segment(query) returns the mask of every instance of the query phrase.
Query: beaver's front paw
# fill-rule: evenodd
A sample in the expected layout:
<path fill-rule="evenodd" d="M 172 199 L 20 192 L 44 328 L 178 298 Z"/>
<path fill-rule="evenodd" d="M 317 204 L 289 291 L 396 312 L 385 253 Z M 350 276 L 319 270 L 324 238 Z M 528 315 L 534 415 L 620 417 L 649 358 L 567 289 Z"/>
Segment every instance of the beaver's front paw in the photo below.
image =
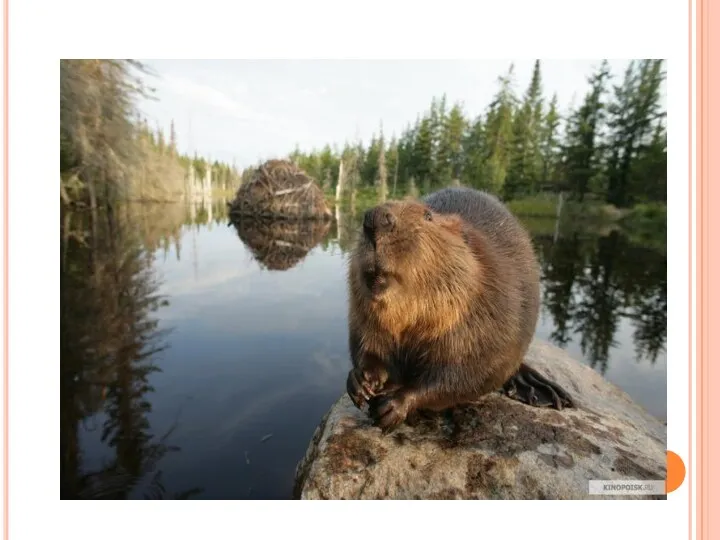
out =
<path fill-rule="evenodd" d="M 369 414 L 373 421 L 374 425 L 381 428 L 383 432 L 387 433 L 393 430 L 405 421 L 410 411 L 410 401 L 405 393 L 401 391 L 397 391 L 386 395 L 377 396 L 371 399 L 369 403 Z"/>
<path fill-rule="evenodd" d="M 388 378 L 387 371 L 381 367 L 376 367 L 372 368 L 368 368 L 361 370 L 361 383 L 364 389 L 369 393 L 371 397 L 379 394 L 383 391 Z"/>
<path fill-rule="evenodd" d="M 346 383 L 346 389 L 349 396 L 354 404 L 358 409 L 362 409 L 364 404 L 374 395 L 366 386 L 362 372 L 356 369 L 351 369 L 349 372 Z"/>

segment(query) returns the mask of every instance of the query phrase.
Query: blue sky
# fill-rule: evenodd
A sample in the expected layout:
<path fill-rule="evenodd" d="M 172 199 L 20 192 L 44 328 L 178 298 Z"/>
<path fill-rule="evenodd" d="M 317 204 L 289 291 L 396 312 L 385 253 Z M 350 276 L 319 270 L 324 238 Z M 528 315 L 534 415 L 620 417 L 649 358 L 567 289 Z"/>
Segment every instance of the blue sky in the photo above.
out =
<path fill-rule="evenodd" d="M 460 101 L 467 113 L 474 116 L 482 112 L 497 89 L 497 78 L 506 72 L 511 62 L 515 64 L 516 91 L 521 95 L 530 81 L 534 59 L 507 60 L 145 60 L 155 73 L 147 82 L 156 89 L 156 100 L 141 103 L 141 109 L 151 124 L 167 129 L 174 118 L 180 151 L 199 154 L 243 167 L 251 166 L 262 160 L 286 155 L 298 144 L 302 150 L 320 147 L 327 143 L 341 145 L 347 140 L 368 140 L 381 124 L 386 135 L 397 134 L 429 106 L 431 98 L 445 93 L 450 103 Z M 566 110 L 574 100 L 579 103 L 588 87 L 586 79 L 601 62 L 596 60 L 542 60 L 542 82 L 546 98 L 557 92 L 561 110 Z M 610 63 L 615 81 L 620 81 L 628 60 L 614 60 Z"/>

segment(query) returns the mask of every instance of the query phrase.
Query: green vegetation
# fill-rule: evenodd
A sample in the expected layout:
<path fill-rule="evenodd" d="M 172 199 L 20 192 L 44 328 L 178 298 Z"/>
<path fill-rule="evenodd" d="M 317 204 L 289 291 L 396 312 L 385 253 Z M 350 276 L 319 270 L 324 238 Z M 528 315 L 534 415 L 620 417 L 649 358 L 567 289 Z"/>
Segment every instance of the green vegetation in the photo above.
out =
<path fill-rule="evenodd" d="M 562 115 L 555 94 L 548 100 L 543 97 L 541 62 L 536 60 L 530 85 L 521 97 L 515 94 L 513 65 L 498 80 L 498 91 L 481 115 L 469 117 L 458 102 L 449 107 L 445 96 L 433 99 L 428 110 L 398 136 L 387 139 L 381 127 L 366 146 L 361 142 L 346 142 L 342 149 L 328 145 L 319 150 L 302 151 L 297 147 L 289 156 L 311 175 L 320 180 L 328 196 L 334 196 L 341 160 L 345 169 L 348 192 L 367 193 L 368 189 L 386 187 L 392 197 L 409 193 L 423 193 L 453 182 L 491 191 L 507 201 L 519 212 L 548 216 L 556 214 L 557 194 L 564 193 L 563 211 L 573 215 L 614 220 L 622 218 L 629 207 L 649 203 L 663 208 L 666 201 L 667 161 L 665 111 L 661 109 L 660 89 L 665 76 L 662 60 L 630 61 L 621 81 L 613 83 L 607 62 L 603 61 L 588 78 L 589 87 L 580 104 Z"/>
<path fill-rule="evenodd" d="M 146 120 L 140 119 L 136 107 L 136 99 L 151 97 L 151 90 L 144 85 L 140 76 L 148 73 L 143 63 L 127 60 L 61 60 L 60 109 L 61 120 L 60 143 L 61 198 L 63 202 L 88 207 L 94 210 L 100 207 L 110 208 L 120 201 L 134 200 L 149 201 L 175 201 L 184 198 L 190 185 L 204 177 L 211 168 L 211 189 L 226 192 L 239 183 L 240 175 L 235 168 L 216 161 L 211 163 L 201 157 L 181 155 L 178 151 L 174 126 L 171 125 L 168 140 L 162 130 L 152 130 Z"/>
<path fill-rule="evenodd" d="M 646 226 L 650 226 L 654 227 L 661 223 L 666 223 L 666 205 L 657 203 L 642 203 L 637 205 L 624 217 L 623 222 L 627 224 L 631 224 L 639 227 Z"/>
<path fill-rule="evenodd" d="M 536 216 L 553 216 L 557 214 L 558 192 L 563 194 L 563 214 L 602 220 L 623 220 L 626 225 L 653 222 L 664 213 L 648 214 L 642 207 L 664 208 L 666 200 L 667 162 L 665 111 L 661 108 L 660 89 L 665 77 L 663 60 L 630 61 L 621 81 L 613 81 L 605 60 L 588 77 L 588 88 L 579 105 L 562 113 L 556 96 L 544 97 L 541 61 L 534 64 L 531 82 L 521 96 L 516 92 L 514 64 L 498 80 L 498 91 L 482 113 L 472 118 L 459 103 L 449 104 L 445 95 L 432 100 L 429 108 L 398 135 L 388 138 L 381 128 L 366 145 L 359 141 L 305 152 L 297 148 L 287 156 L 319 181 L 330 199 L 334 199 L 342 161 L 344 178 L 343 199 L 354 209 L 373 199 L 423 193 L 451 183 L 486 189 L 509 201 L 516 212 Z M 154 130 L 138 116 L 134 101 L 152 94 L 138 75 L 148 72 L 142 64 L 127 60 L 62 60 L 61 69 L 61 198 L 93 208 L 123 200 L 171 201 L 184 199 L 190 186 L 211 171 L 212 196 L 231 196 L 245 175 L 227 164 L 178 153 L 174 125 L 167 136 L 161 129 Z M 626 210 L 644 204 L 629 216 Z"/>
<path fill-rule="evenodd" d="M 633 242 L 642 244 L 660 251 L 666 252 L 666 238 L 667 228 L 666 205 L 658 203 L 642 203 L 637 205 L 622 218 L 619 223 L 622 228 Z"/>
<path fill-rule="evenodd" d="M 516 214 L 525 216 L 542 217 L 555 217 L 557 213 L 558 201 L 558 197 L 547 194 L 540 194 L 535 196 L 512 200 L 508 201 L 508 207 Z"/>

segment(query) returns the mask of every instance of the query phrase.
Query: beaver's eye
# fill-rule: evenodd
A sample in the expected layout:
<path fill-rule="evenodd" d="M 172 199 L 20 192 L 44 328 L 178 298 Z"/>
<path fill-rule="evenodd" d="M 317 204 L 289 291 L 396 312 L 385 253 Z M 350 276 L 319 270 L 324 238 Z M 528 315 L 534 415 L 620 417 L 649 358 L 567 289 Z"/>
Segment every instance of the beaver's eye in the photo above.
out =
<path fill-rule="evenodd" d="M 424 215 L 424 219 L 427 221 L 432 221 L 432 214 L 430 211 L 426 211 Z"/>

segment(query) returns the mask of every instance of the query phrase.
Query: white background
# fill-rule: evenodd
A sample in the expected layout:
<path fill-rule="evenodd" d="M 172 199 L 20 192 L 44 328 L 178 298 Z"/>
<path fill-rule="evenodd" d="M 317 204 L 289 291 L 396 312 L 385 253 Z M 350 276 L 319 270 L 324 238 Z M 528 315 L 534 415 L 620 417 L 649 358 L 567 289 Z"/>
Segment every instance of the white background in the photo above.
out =
<path fill-rule="evenodd" d="M 67 535 L 73 538 L 202 537 L 271 537 L 275 531 L 298 536 L 304 525 L 313 537 L 339 539 L 412 534 L 475 537 L 583 538 L 684 537 L 688 534 L 688 481 L 666 501 L 515 502 L 511 501 L 398 502 L 359 507 L 360 503 L 191 501 L 170 503 L 124 502 L 76 502 L 59 500 L 59 414 L 58 135 L 59 58 L 85 57 L 110 58 L 380 57 L 551 58 L 668 58 L 668 254 L 668 445 L 688 462 L 688 2 L 648 0 L 471 2 L 420 3 L 416 2 L 220 2 L 207 0 L 190 4 L 141 1 L 11 0 L 10 11 L 10 367 L 10 539 Z"/>

